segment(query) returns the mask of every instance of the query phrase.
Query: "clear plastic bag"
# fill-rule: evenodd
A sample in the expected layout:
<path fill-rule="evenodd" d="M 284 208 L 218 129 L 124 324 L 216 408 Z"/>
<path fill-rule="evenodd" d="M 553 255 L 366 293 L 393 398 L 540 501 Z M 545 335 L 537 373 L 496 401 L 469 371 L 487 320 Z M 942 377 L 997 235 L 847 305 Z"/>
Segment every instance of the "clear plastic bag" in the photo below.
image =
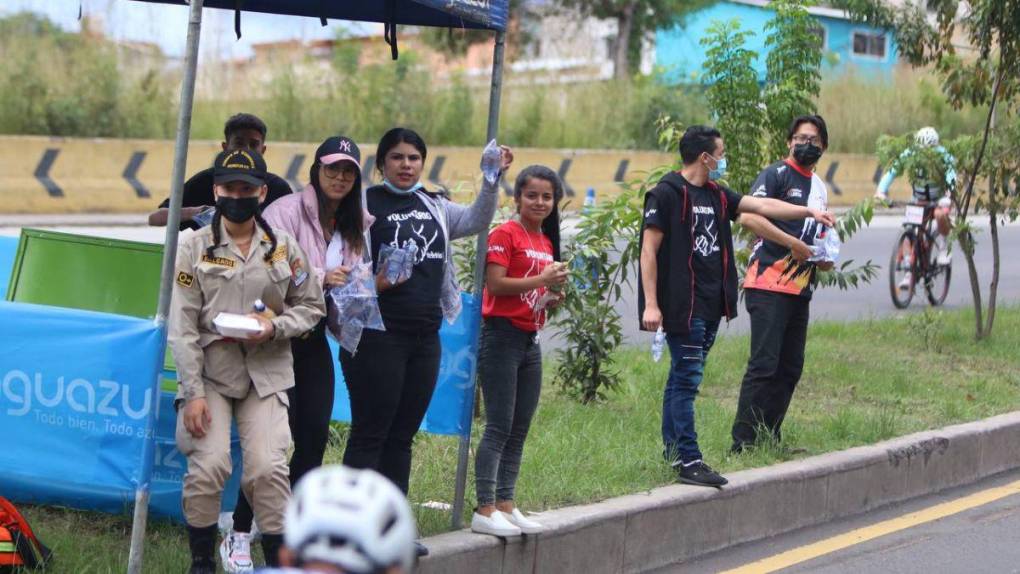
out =
<path fill-rule="evenodd" d="M 501 156 L 501 150 L 494 138 L 486 146 L 483 151 L 480 166 L 483 175 L 490 185 L 497 182 L 502 165 Z"/>
<path fill-rule="evenodd" d="M 410 279 L 417 255 L 418 248 L 415 243 L 409 242 L 404 248 L 396 247 L 386 244 L 381 247 L 379 253 L 380 264 L 384 269 L 386 279 L 392 285 L 396 285 Z"/>
<path fill-rule="evenodd" d="M 330 332 L 344 350 L 355 355 L 364 328 L 369 328 L 384 331 L 385 327 L 379 309 L 375 284 L 375 279 L 370 262 L 362 261 L 352 266 L 347 283 L 342 286 L 330 288 L 327 292 L 327 325 Z"/>
<path fill-rule="evenodd" d="M 812 262 L 837 262 L 841 246 L 841 242 L 838 234 L 834 228 L 826 228 L 817 236 L 815 244 L 810 247 L 815 254 L 808 260 Z"/>

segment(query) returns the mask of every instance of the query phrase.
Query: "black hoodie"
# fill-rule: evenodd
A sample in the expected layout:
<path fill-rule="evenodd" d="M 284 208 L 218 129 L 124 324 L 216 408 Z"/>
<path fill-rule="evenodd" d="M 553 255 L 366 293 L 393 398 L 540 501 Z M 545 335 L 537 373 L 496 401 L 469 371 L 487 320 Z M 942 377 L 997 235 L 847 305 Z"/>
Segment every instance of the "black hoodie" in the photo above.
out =
<path fill-rule="evenodd" d="M 663 316 L 663 330 L 669 333 L 688 333 L 694 312 L 696 276 L 693 270 L 694 234 L 692 201 L 688 193 L 689 183 L 677 172 L 671 172 L 663 177 L 656 186 L 646 194 L 645 205 L 654 196 L 658 220 L 668 222 L 663 230 L 664 236 L 657 255 L 657 300 Z M 713 182 L 707 182 L 704 188 L 719 193 L 719 200 L 716 204 L 716 220 L 719 224 L 720 244 L 722 253 L 723 301 L 724 313 L 728 320 L 737 316 L 737 275 L 733 252 L 731 223 L 738 215 L 737 209 L 742 196 Z M 645 309 L 645 301 L 641 275 L 639 271 L 638 294 L 638 314 L 639 326 Z M 639 241 L 643 241 L 646 215 L 642 223 Z"/>

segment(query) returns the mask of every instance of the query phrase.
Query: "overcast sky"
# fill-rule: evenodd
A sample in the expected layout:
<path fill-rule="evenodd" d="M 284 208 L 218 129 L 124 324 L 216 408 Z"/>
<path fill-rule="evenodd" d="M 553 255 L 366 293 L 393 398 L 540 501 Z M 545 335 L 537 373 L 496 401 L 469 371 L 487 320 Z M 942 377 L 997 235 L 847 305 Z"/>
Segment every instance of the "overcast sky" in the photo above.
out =
<path fill-rule="evenodd" d="M 184 48 L 189 7 L 122 0 L 0 0 L 0 17 L 24 10 L 44 14 L 63 28 L 72 31 L 80 30 L 78 18 L 80 5 L 84 14 L 101 18 L 107 35 L 117 39 L 157 42 L 168 55 L 182 56 Z M 207 9 L 203 15 L 202 43 L 204 57 L 215 53 L 224 58 L 246 57 L 251 54 L 251 44 L 294 38 L 333 38 L 340 27 L 353 25 L 332 22 L 324 29 L 317 19 L 249 13 L 244 13 L 242 19 L 242 39 L 235 40 L 232 11 Z M 375 26 L 368 24 L 358 25 L 358 31 L 372 30 Z"/>

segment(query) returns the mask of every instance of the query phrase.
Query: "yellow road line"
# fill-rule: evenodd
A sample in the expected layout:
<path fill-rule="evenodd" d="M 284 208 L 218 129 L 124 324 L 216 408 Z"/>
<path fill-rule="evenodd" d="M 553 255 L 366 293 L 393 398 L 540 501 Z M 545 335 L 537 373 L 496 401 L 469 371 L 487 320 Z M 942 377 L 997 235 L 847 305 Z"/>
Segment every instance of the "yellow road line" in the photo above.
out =
<path fill-rule="evenodd" d="M 801 547 L 726 571 L 722 574 L 764 574 L 773 572 L 886 535 L 949 516 L 996 501 L 1003 498 L 1020 493 L 1020 480 L 1006 485 L 989 489 L 882 522 L 860 528 L 844 534 Z"/>

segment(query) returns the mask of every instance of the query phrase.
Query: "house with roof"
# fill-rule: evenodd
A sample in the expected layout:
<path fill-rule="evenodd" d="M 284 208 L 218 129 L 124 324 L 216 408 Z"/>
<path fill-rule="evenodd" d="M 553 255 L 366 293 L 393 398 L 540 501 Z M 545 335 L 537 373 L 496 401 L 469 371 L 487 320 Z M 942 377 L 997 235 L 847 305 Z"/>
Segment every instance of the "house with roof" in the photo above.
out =
<path fill-rule="evenodd" d="M 669 81 L 679 83 L 698 82 L 706 60 L 707 46 L 700 45 L 713 21 L 739 20 L 741 29 L 753 31 L 754 35 L 748 38 L 745 47 L 758 53 L 754 66 L 760 77 L 765 78 L 767 50 L 765 44 L 767 23 L 774 15 L 766 0 L 722 0 L 688 16 L 682 25 L 657 31 L 655 37 L 655 64 L 661 75 Z M 822 76 L 832 76 L 851 72 L 866 76 L 890 76 L 897 63 L 897 49 L 893 35 L 883 30 L 853 21 L 844 10 L 815 6 L 806 9 L 818 22 L 817 33 L 821 36 L 823 51 Z"/>

